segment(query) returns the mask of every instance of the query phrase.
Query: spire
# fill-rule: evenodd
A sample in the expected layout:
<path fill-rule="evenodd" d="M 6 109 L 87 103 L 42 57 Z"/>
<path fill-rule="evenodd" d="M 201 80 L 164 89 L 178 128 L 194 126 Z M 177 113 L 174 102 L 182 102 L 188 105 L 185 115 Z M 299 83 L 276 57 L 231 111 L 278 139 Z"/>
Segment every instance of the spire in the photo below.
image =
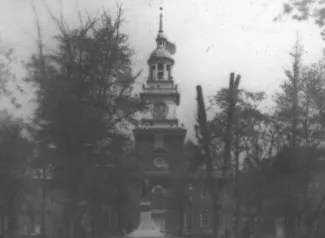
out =
<path fill-rule="evenodd" d="M 160 7 L 160 16 L 159 29 L 159 33 L 163 33 L 163 20 L 162 17 L 163 19 L 163 14 L 162 13 L 163 7 Z"/>
<path fill-rule="evenodd" d="M 158 33 L 157 38 L 156 40 L 161 39 L 159 40 L 165 39 L 163 32 L 163 15 L 162 13 L 163 7 L 160 7 L 160 14 L 159 25 L 159 29 Z M 158 41 L 157 42 L 158 44 Z"/>
<path fill-rule="evenodd" d="M 163 32 L 163 16 L 162 12 L 163 8 L 161 5 L 160 10 L 159 28 L 158 34 L 156 38 L 157 48 L 156 50 L 163 50 L 167 51 L 165 53 L 173 55 L 176 51 L 176 45 L 168 41 Z M 157 52 L 153 53 L 156 54 Z M 153 57 L 153 55 L 150 56 Z"/>

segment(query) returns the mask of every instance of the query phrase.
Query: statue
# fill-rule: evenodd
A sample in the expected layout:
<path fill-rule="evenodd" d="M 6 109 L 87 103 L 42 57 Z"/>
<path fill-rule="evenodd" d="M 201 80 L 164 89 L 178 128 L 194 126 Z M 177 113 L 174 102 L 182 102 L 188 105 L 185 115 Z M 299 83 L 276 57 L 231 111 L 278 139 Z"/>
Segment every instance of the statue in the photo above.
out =
<path fill-rule="evenodd" d="M 137 229 L 134 231 L 126 235 L 128 237 L 153 237 L 151 238 L 160 237 L 164 237 L 164 234 L 161 233 L 159 227 L 157 227 L 151 216 L 151 210 L 150 212 L 151 202 L 149 201 L 142 201 L 140 204 L 140 211 L 141 209 L 140 216 L 140 223 Z"/>

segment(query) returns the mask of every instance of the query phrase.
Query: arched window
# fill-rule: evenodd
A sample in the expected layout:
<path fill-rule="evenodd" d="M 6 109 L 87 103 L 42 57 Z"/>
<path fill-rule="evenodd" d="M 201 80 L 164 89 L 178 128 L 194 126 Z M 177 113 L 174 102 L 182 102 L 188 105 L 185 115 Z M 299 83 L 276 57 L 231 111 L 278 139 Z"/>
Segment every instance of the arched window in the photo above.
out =
<path fill-rule="evenodd" d="M 164 137 L 161 135 L 156 135 L 154 141 L 154 148 L 155 150 L 159 149 L 163 149 L 164 147 Z"/>
<path fill-rule="evenodd" d="M 211 224 L 210 225 L 211 221 L 210 223 L 211 218 L 210 220 L 211 217 L 209 213 L 203 213 L 201 214 L 200 215 L 200 227 L 203 228 L 209 228 Z"/>
<path fill-rule="evenodd" d="M 152 65 L 150 71 L 150 79 L 153 80 L 154 79 L 155 65 Z"/>
<path fill-rule="evenodd" d="M 207 199 L 211 198 L 209 192 L 208 188 L 205 186 L 204 185 L 201 189 L 201 198 L 203 199 Z"/>
<path fill-rule="evenodd" d="M 153 187 L 151 191 L 151 192 L 156 193 L 162 192 L 163 188 L 161 187 L 163 186 L 157 185 Z"/>
<path fill-rule="evenodd" d="M 167 65 L 166 69 L 167 69 L 168 80 L 171 80 L 171 69 L 170 65 Z"/>
<path fill-rule="evenodd" d="M 161 63 L 159 63 L 158 66 L 158 79 L 163 79 L 164 75 L 164 65 Z"/>
<path fill-rule="evenodd" d="M 190 222 L 191 216 L 190 218 L 189 214 L 184 214 L 184 219 L 183 217 L 184 222 L 183 223 L 183 227 L 187 230 L 191 229 L 190 228 Z"/>

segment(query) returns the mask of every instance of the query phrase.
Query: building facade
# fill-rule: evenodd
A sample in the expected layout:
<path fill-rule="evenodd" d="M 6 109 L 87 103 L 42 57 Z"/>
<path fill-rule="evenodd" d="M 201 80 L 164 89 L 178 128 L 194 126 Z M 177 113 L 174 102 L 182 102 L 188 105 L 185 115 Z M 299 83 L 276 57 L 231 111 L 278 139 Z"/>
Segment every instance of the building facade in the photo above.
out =
<path fill-rule="evenodd" d="M 140 95 L 143 102 L 148 106 L 148 110 L 143 113 L 140 126 L 134 130 L 135 142 L 135 154 L 137 154 L 137 163 L 139 167 L 145 174 L 148 179 L 149 185 L 149 194 L 145 199 L 151 202 L 151 208 L 152 216 L 157 225 L 160 226 L 162 232 L 182 236 L 208 236 L 212 235 L 211 213 L 211 199 L 204 188 L 205 181 L 204 176 L 193 180 L 192 176 L 188 172 L 188 168 L 186 159 L 184 155 L 184 142 L 186 131 L 178 119 L 177 111 L 181 101 L 181 96 L 173 76 L 173 70 L 176 65 L 172 55 L 176 52 L 176 46 L 169 42 L 163 31 L 163 23 L 162 14 L 160 14 L 159 30 L 156 39 L 156 48 L 151 54 L 147 62 L 148 64 L 149 72 L 147 80 Z"/>
<path fill-rule="evenodd" d="M 150 191 L 146 199 L 150 200 L 152 205 L 152 215 L 157 225 L 160 226 L 162 232 L 178 233 L 181 226 L 180 211 L 181 209 L 179 205 L 181 194 L 180 192 L 182 176 L 175 176 L 180 175 L 183 168 L 183 147 L 186 130 L 180 126 L 177 116 L 177 109 L 180 103 L 180 94 L 173 78 L 173 69 L 175 62 L 172 56 L 176 49 L 175 45 L 169 42 L 165 36 L 163 30 L 162 14 L 160 14 L 159 32 L 156 38 L 156 48 L 151 54 L 148 60 L 149 74 L 146 82 L 140 95 L 143 102 L 148 106 L 148 110 L 143 114 L 140 126 L 134 130 L 135 142 L 136 142 L 135 151 L 139 158 L 137 162 L 139 167 L 145 174 L 149 180 L 149 187 Z"/>

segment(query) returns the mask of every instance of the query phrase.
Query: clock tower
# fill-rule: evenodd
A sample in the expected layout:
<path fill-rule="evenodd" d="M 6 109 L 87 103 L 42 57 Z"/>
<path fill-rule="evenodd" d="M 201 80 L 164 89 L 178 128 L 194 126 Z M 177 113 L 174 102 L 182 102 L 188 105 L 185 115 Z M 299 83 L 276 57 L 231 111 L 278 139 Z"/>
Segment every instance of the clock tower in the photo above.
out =
<path fill-rule="evenodd" d="M 148 178 L 150 190 L 151 191 L 147 199 L 151 201 L 152 216 L 160 225 L 163 232 L 167 231 L 174 233 L 179 225 L 179 213 L 175 204 L 176 184 L 181 180 L 180 176 L 184 170 L 183 145 L 186 131 L 177 118 L 177 110 L 180 103 L 180 94 L 173 78 L 173 70 L 175 63 L 173 56 L 176 52 L 176 46 L 168 40 L 164 34 L 163 29 L 162 13 L 160 13 L 159 30 L 156 39 L 156 48 L 151 54 L 147 62 L 149 71 L 148 77 L 140 95 L 142 101 L 148 105 L 148 110 L 143 113 L 140 125 L 134 130 L 135 142 L 136 142 L 135 151 L 138 166 Z"/>

